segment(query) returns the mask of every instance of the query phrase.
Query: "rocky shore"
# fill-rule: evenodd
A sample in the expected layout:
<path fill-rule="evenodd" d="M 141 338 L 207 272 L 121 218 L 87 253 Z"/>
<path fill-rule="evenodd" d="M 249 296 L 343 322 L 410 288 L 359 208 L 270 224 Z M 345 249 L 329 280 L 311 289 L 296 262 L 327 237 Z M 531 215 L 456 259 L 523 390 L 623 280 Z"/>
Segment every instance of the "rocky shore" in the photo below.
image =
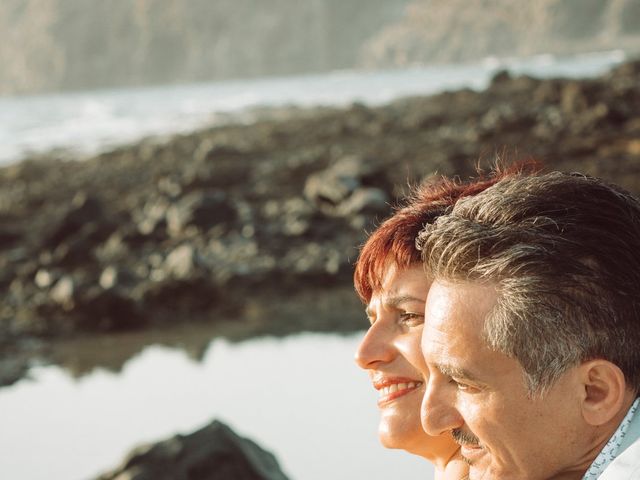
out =
<path fill-rule="evenodd" d="M 345 109 L 282 110 L 263 116 L 254 123 L 217 127 L 160 141 L 151 139 L 79 162 L 49 156 L 27 160 L 0 170 L 0 385 L 20 379 L 30 357 L 47 355 L 46 346 L 54 339 L 134 329 L 156 328 L 183 322 L 215 322 L 223 335 L 248 336 L 266 332 L 280 334 L 303 330 L 348 331 L 362 327 L 361 307 L 351 288 L 352 265 L 366 233 L 407 190 L 407 186 L 434 172 L 471 176 L 479 159 L 488 163 L 496 153 L 510 152 L 515 158 L 537 158 L 553 169 L 576 170 L 608 178 L 640 194 L 640 62 L 629 62 L 600 78 L 585 80 L 542 80 L 498 74 L 485 92 L 465 90 L 425 97 L 404 99 L 376 109 L 357 104 Z"/>
<path fill-rule="evenodd" d="M 203 480 L 287 480 L 274 455 L 266 451 L 254 442 L 239 436 L 226 425 L 218 421 L 214 421 L 208 425 L 188 435 L 177 435 L 169 439 L 134 449 L 117 468 L 99 476 L 95 480 Z"/>

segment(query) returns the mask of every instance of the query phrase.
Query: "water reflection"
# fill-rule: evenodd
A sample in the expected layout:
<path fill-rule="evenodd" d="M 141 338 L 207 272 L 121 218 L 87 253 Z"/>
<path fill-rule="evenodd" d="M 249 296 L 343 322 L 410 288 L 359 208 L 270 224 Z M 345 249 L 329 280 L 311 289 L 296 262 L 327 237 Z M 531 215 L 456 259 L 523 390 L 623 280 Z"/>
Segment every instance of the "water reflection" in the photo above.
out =
<path fill-rule="evenodd" d="M 120 372 L 127 361 L 152 345 L 169 347 L 182 350 L 187 357 L 195 361 L 202 361 L 212 339 L 217 336 L 219 325 L 213 324 L 179 324 L 172 328 L 152 329 L 136 332 L 129 332 L 125 334 L 105 334 L 89 339 L 75 339 L 59 342 L 55 345 L 50 356 L 53 363 L 64 367 L 69 374 L 75 378 L 80 378 L 99 368 L 115 373 Z"/>
<path fill-rule="evenodd" d="M 282 337 L 303 331 L 312 332 L 350 334 L 362 327 L 365 322 L 362 305 L 350 285 L 336 287 L 323 287 L 321 291 L 291 293 L 288 301 L 283 303 L 253 302 L 249 299 L 242 317 L 216 318 L 201 322 L 182 322 L 178 320 L 171 326 L 150 327 L 137 332 L 103 333 L 92 337 L 58 341 L 47 349 L 46 356 L 47 362 L 62 366 L 77 379 L 99 367 L 117 373 L 130 358 L 138 354 L 152 344 L 182 349 L 194 360 L 202 360 L 212 338 L 224 338 L 233 343 L 240 342 L 267 335 Z M 313 305 L 313 315 L 309 314 L 308 305 Z M 338 315 L 336 305 L 340 305 Z"/>
<path fill-rule="evenodd" d="M 284 469 L 294 479 L 409 478 L 432 479 L 431 469 L 422 461 L 402 452 L 387 451 L 378 445 L 375 435 L 377 416 L 374 393 L 366 377 L 353 363 L 353 353 L 361 334 L 345 336 L 313 334 L 302 334 L 282 339 L 264 338 L 235 344 L 219 339 L 209 343 L 206 332 L 186 328 L 182 336 L 173 334 L 174 347 L 159 345 L 148 347 L 121 367 L 118 360 L 104 363 L 120 373 L 99 368 L 77 379 L 59 367 L 37 367 L 32 372 L 32 378 L 0 391 L 0 448 L 4 458 L 0 465 L 0 477 L 33 480 L 56 478 L 87 479 L 117 464 L 131 447 L 141 442 L 158 440 L 179 432 L 191 432 L 216 417 L 226 422 L 239 433 L 250 437 L 276 454 Z M 107 351 L 138 349 L 135 337 L 103 340 L 98 349 L 95 343 L 69 345 L 67 354 L 76 375 L 85 371 L 88 364 L 77 360 L 92 353 L 107 356 Z M 176 348 L 181 341 L 189 353 Z"/>

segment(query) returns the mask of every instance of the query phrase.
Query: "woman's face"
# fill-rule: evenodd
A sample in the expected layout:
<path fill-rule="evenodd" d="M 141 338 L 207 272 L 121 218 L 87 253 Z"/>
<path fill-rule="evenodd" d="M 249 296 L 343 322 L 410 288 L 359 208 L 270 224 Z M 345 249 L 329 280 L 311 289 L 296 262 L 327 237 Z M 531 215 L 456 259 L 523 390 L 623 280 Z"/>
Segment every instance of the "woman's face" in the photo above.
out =
<path fill-rule="evenodd" d="M 420 343 L 424 320 L 424 308 L 430 284 L 420 264 L 399 271 L 394 264 L 387 270 L 380 290 L 374 292 L 366 309 L 371 325 L 356 353 L 356 361 L 360 367 L 368 371 L 374 387 L 378 392 L 378 406 L 381 413 L 378 436 L 385 447 L 403 449 L 430 459 L 444 448 L 448 453 L 455 446 L 449 437 L 430 437 L 422 430 L 420 420 L 420 407 L 424 392 L 425 384 L 419 370 L 425 371 L 420 348 Z"/>

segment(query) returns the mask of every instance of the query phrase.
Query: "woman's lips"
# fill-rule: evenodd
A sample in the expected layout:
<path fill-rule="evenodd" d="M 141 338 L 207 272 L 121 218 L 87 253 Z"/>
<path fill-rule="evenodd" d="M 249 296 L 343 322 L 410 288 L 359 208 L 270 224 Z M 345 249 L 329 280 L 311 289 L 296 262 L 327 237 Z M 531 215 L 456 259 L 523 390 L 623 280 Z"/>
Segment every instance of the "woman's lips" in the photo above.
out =
<path fill-rule="evenodd" d="M 408 394 L 421 387 L 423 383 L 422 382 L 407 378 L 386 378 L 374 382 L 374 388 L 379 391 L 378 405 L 380 406 Z"/>

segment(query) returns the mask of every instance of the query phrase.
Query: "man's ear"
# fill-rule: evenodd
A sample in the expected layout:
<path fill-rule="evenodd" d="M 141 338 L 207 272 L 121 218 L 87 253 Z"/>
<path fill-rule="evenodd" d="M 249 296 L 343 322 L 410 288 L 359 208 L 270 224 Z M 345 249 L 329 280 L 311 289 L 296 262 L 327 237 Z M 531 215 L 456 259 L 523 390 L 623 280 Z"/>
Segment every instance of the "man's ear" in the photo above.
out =
<path fill-rule="evenodd" d="M 582 363 L 579 368 L 581 384 L 584 389 L 584 395 L 582 403 L 582 411 L 583 417 L 587 423 L 593 426 L 604 425 L 615 417 L 623 408 L 627 399 L 628 391 L 624 375 L 620 368 L 613 363 L 602 359 L 596 359 Z"/>

